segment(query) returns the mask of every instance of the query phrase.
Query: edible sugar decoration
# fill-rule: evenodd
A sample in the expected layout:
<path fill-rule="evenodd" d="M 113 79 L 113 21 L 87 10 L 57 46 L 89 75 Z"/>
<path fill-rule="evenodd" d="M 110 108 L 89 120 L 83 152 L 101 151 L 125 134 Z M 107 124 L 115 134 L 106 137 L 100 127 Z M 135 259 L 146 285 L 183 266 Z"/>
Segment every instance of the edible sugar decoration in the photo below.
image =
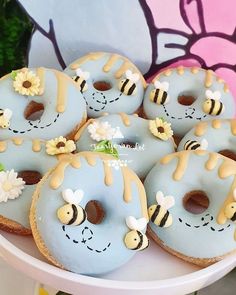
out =
<path fill-rule="evenodd" d="M 46 150 L 47 154 L 51 155 L 64 154 L 73 152 L 76 148 L 76 146 L 73 140 L 68 140 L 65 138 L 61 136 L 60 137 L 53 139 L 50 140 L 46 142 Z"/>
<path fill-rule="evenodd" d="M 234 189 L 233 194 L 233 196 L 234 202 L 230 202 L 225 208 L 224 212 L 227 219 L 229 219 L 235 223 L 236 223 L 236 189 Z"/>
<path fill-rule="evenodd" d="M 157 118 L 154 120 L 149 120 L 149 129 L 152 134 L 156 137 L 162 140 L 166 141 L 173 136 L 173 132 L 171 128 L 171 124 L 165 121 L 161 118 Z"/>
<path fill-rule="evenodd" d="M 7 128 L 10 126 L 10 120 L 12 117 L 12 111 L 10 109 L 6 108 L 7 109 L 2 110 L 4 109 L 0 109 L 0 128 L 6 129 Z"/>
<path fill-rule="evenodd" d="M 159 80 L 155 80 L 154 83 L 154 87 L 155 87 L 150 93 L 150 101 L 151 101 L 159 105 L 164 105 L 168 103 L 170 99 L 168 93 L 169 87 L 169 83 L 164 81 L 165 82 L 160 82 Z"/>
<path fill-rule="evenodd" d="M 33 72 L 28 70 L 29 69 L 23 69 L 21 70 L 16 72 L 14 71 L 11 75 L 14 81 L 13 84 L 15 91 L 22 95 L 26 95 L 31 96 L 39 95 L 40 91 L 40 80 L 38 76 Z"/>
<path fill-rule="evenodd" d="M 225 108 L 222 102 L 220 101 L 221 97 L 221 93 L 218 91 L 216 91 L 214 92 L 208 89 L 205 94 L 206 94 L 206 99 L 202 106 L 203 110 L 205 113 L 213 116 L 217 116 L 223 113 Z"/>
<path fill-rule="evenodd" d="M 199 142 L 195 140 L 190 140 L 186 141 L 186 143 L 184 145 L 184 150 L 207 150 L 208 146 L 208 141 L 206 139 L 202 139 L 201 142 Z"/>
<path fill-rule="evenodd" d="M 80 68 L 78 68 L 75 70 L 76 74 L 73 78 L 73 79 L 77 84 L 80 88 L 80 91 L 83 92 L 87 91 L 88 87 L 88 84 L 86 82 L 89 78 L 90 77 L 90 73 L 89 72 L 85 72 Z"/>
<path fill-rule="evenodd" d="M 123 79 L 120 81 L 118 86 L 120 91 L 123 93 L 128 96 L 133 95 L 135 95 L 137 91 L 137 87 L 136 83 L 140 80 L 140 76 L 138 73 L 134 73 L 130 70 L 127 70 L 125 73 L 125 75 L 126 79 Z"/>

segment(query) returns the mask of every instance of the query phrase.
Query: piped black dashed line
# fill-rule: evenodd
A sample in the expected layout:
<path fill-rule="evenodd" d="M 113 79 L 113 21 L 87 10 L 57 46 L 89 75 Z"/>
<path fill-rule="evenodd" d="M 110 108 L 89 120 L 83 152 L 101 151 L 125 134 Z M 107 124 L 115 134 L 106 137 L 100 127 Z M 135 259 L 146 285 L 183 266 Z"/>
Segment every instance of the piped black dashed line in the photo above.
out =
<path fill-rule="evenodd" d="M 63 225 L 62 228 L 65 233 L 65 225 Z"/>
<path fill-rule="evenodd" d="M 93 250 L 91 247 L 87 246 L 86 246 L 88 250 L 89 249 L 90 251 L 94 251 Z"/>
<path fill-rule="evenodd" d="M 185 223 L 186 226 L 191 227 L 191 225 L 187 223 Z"/>
<path fill-rule="evenodd" d="M 204 227 L 208 225 L 210 223 L 208 222 L 205 223 L 201 226 L 205 226 Z"/>
<path fill-rule="evenodd" d="M 193 227 L 198 228 L 201 226 L 198 225 Z"/>
<path fill-rule="evenodd" d="M 182 224 L 182 219 L 180 218 L 179 219 L 179 220 Z"/>
<path fill-rule="evenodd" d="M 70 238 L 68 234 L 66 234 L 66 236 L 70 241 Z"/>
<path fill-rule="evenodd" d="M 80 241 L 74 240 L 73 239 L 73 243 L 78 244 L 79 242 Z"/>

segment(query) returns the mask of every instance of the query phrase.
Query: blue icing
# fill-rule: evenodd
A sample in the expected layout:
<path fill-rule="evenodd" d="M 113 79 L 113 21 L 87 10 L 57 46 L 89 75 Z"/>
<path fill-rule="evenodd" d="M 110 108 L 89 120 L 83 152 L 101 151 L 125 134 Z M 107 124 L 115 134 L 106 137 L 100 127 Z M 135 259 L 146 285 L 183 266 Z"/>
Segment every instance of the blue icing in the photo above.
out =
<path fill-rule="evenodd" d="M 142 210 L 139 197 L 139 192 L 134 181 L 131 186 L 132 201 L 129 203 L 124 202 L 124 179 L 121 170 L 112 169 L 113 183 L 110 187 L 104 184 L 104 165 L 102 160 L 97 158 L 95 166 L 90 166 L 83 157 L 81 159 L 81 168 L 77 169 L 67 166 L 64 179 L 59 189 L 54 190 L 49 186 L 50 176 L 46 181 L 41 189 L 39 198 L 36 203 L 36 222 L 39 233 L 42 238 L 45 245 L 55 260 L 61 264 L 68 270 L 78 273 L 90 275 L 96 275 L 108 272 L 121 266 L 133 257 L 135 251 L 128 250 L 125 246 L 123 239 L 129 230 L 125 222 L 126 217 L 131 216 L 138 218 L 142 218 Z M 81 226 L 72 226 L 66 225 L 64 229 L 56 215 L 57 210 L 65 204 L 62 195 L 62 191 L 68 188 L 75 190 L 79 189 L 84 191 L 84 197 L 79 205 L 84 208 L 90 200 L 96 200 L 101 203 L 105 211 L 105 217 L 101 224 L 94 225 L 86 220 Z"/>
<path fill-rule="evenodd" d="M 104 72 L 103 68 L 113 54 L 109 53 L 104 53 L 99 59 L 95 60 L 88 60 L 80 65 L 79 68 L 84 72 L 89 72 L 91 77 L 87 80 L 88 90 L 83 92 L 83 96 L 86 102 L 88 115 L 90 117 L 97 117 L 101 116 L 105 112 L 112 114 L 113 113 L 123 112 L 131 114 L 138 110 L 143 101 L 144 89 L 141 78 L 141 74 L 131 62 L 129 69 L 134 73 L 138 73 L 140 76 L 139 82 L 135 83 L 137 87 L 137 91 L 136 94 L 128 96 L 121 92 L 118 87 L 119 82 L 123 79 L 126 79 L 125 72 L 118 80 L 115 76 L 116 73 L 121 67 L 126 60 L 120 56 L 116 61 L 112 67 L 109 72 Z M 104 81 L 110 83 L 112 88 L 106 91 L 101 91 L 94 88 L 93 83 L 99 81 Z M 64 70 L 70 77 L 76 76 L 75 70 L 71 70 L 70 66 Z M 72 64 L 81 63 L 79 59 Z"/>
<path fill-rule="evenodd" d="M 207 120 L 215 118 L 228 118 L 233 117 L 235 112 L 234 101 L 232 94 L 224 91 L 224 84 L 216 81 L 216 76 L 212 75 L 213 82 L 211 88 L 206 88 L 205 85 L 206 71 L 201 68 L 197 74 L 192 74 L 190 68 L 184 68 L 184 74 L 180 76 L 174 68 L 170 76 L 165 76 L 162 72 L 158 79 L 161 82 L 169 82 L 169 88 L 168 93 L 170 100 L 166 105 L 159 105 L 151 101 L 150 100 L 150 93 L 154 88 L 153 82 L 149 85 L 145 93 L 144 100 L 144 111 L 149 119 L 153 119 L 157 117 L 162 117 L 171 123 L 174 134 L 183 136 L 187 132 L 198 122 L 202 120 Z M 202 110 L 202 106 L 206 99 L 205 93 L 207 89 L 214 91 L 221 91 L 221 101 L 225 107 L 225 111 L 218 116 L 213 116 L 205 114 Z M 193 95 L 196 99 L 191 106 L 181 105 L 178 101 L 178 97 L 182 95 Z"/>
<path fill-rule="evenodd" d="M 192 128 L 183 138 L 179 144 L 178 149 L 178 151 L 184 150 L 184 146 L 185 144 L 188 140 L 195 141 L 199 142 L 200 144 L 203 139 L 207 139 L 208 145 L 207 149 L 210 151 L 218 152 L 224 150 L 230 150 L 234 152 L 236 152 L 236 136 L 232 133 L 231 126 L 231 122 L 235 122 L 235 118 L 230 120 L 220 120 L 220 124 L 221 124 L 220 128 L 216 128 L 218 129 L 212 127 L 212 121 L 207 121 L 207 125 L 206 132 L 201 136 L 196 136 L 195 133 L 195 127 Z"/>
<path fill-rule="evenodd" d="M 9 108 L 13 113 L 10 123 L 10 127 L 7 129 L 1 129 L 1 139 L 5 139 L 15 135 L 16 136 L 28 136 L 33 138 L 35 137 L 45 139 L 50 139 L 62 135 L 66 135 L 72 132 L 75 127 L 82 122 L 82 120 L 86 115 L 86 106 L 83 98 L 75 84 L 69 80 L 63 73 L 57 72 L 60 76 L 66 88 L 65 95 L 65 111 L 60 113 L 57 112 L 57 99 L 59 82 L 58 82 L 54 70 L 45 69 L 45 90 L 43 95 L 35 96 L 24 96 L 16 92 L 13 87 L 13 79 L 9 76 L 3 77 L 0 81 L 0 108 L 3 109 Z M 24 112 L 27 106 L 32 101 L 44 104 L 44 112 L 40 120 L 32 121 L 25 119 Z M 34 73 L 37 70 L 33 69 Z"/>
<path fill-rule="evenodd" d="M 108 122 L 112 128 L 120 127 L 120 130 L 124 138 L 118 139 L 113 138 L 112 141 L 114 147 L 117 148 L 119 154 L 119 158 L 123 164 L 127 164 L 140 178 L 144 178 L 153 166 L 160 158 L 169 153 L 174 152 L 174 147 L 173 142 L 171 139 L 167 141 L 163 141 L 154 136 L 149 130 L 149 121 L 139 117 L 129 115 L 127 117 L 130 122 L 129 127 L 124 124 L 120 115 L 107 115 L 109 116 L 104 116 L 97 119 L 100 122 Z M 76 143 L 77 151 L 82 151 L 93 150 L 95 146 L 98 142 L 92 139 L 89 132 L 87 128 L 86 128 L 79 139 Z M 136 144 L 135 148 L 128 148 L 121 145 L 126 142 L 130 142 Z"/>
<path fill-rule="evenodd" d="M 173 217 L 173 224 L 167 228 L 162 228 L 158 227 L 150 221 L 149 225 L 156 235 L 162 240 L 165 245 L 178 252 L 186 256 L 197 258 L 212 258 L 221 256 L 236 249 L 236 242 L 234 239 L 234 233 L 235 227 L 233 222 L 230 221 L 220 226 L 216 221 L 219 212 L 228 194 L 234 179 L 234 175 L 223 179 L 218 177 L 218 167 L 222 164 L 223 156 L 218 162 L 216 168 L 210 171 L 205 169 L 205 164 L 209 157 L 209 153 L 200 156 L 192 152 L 184 152 L 189 154 L 189 161 L 183 177 L 179 181 L 175 181 L 172 176 L 177 166 L 178 161 L 177 157 L 171 160 L 172 161 L 165 165 L 159 163 L 151 170 L 146 179 L 144 185 L 146 190 L 148 202 L 148 206 L 157 204 L 155 197 L 157 191 L 161 190 L 166 195 L 172 195 L 175 199 L 175 205 L 168 210 Z M 202 190 L 206 192 L 210 202 L 207 210 L 201 214 L 193 214 L 185 210 L 183 206 L 183 198 L 186 193 L 194 190 Z"/>
<path fill-rule="evenodd" d="M 37 171 L 43 175 L 57 163 L 56 157 L 51 156 L 47 155 L 45 151 L 45 147 L 43 143 L 41 145 L 41 151 L 35 153 L 32 149 L 32 141 L 25 139 L 21 145 L 16 145 L 10 140 L 6 141 L 7 143 L 7 147 L 6 151 L 0 153 L 0 163 L 4 164 L 5 171 L 9 170 L 14 169 L 15 172 L 18 172 L 26 170 Z M 5 203 L 6 202 L 0 202 L 0 214 L 4 217 L 17 222 L 30 230 L 29 219 L 29 212 L 31 204 L 32 196 L 35 189 L 36 185 L 25 185 L 21 195 L 17 199 L 13 200 L 9 200 Z"/>

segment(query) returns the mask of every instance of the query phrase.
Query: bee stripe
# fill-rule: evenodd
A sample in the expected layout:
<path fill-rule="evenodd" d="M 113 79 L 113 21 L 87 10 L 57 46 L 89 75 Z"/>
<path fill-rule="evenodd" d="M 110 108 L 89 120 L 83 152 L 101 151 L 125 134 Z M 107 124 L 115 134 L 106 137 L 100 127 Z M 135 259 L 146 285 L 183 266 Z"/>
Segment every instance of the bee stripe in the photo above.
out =
<path fill-rule="evenodd" d="M 236 212 L 235 212 L 231 219 L 233 222 L 236 221 Z"/>
<path fill-rule="evenodd" d="M 186 142 L 184 148 L 185 146 L 185 150 L 188 150 L 191 145 L 192 145 L 193 141 L 190 141 L 190 140 Z"/>
<path fill-rule="evenodd" d="M 169 216 L 169 211 L 167 211 L 162 219 L 160 223 L 160 227 L 163 227 L 165 224 Z"/>
<path fill-rule="evenodd" d="M 133 248 L 133 250 L 137 250 L 141 248 L 143 243 L 143 234 L 141 232 L 137 231 L 138 237 L 139 235 L 140 240 L 137 246 L 138 247 Z"/>
<path fill-rule="evenodd" d="M 87 81 L 83 80 L 80 86 L 81 90 L 82 92 L 85 86 L 86 82 Z"/>
<path fill-rule="evenodd" d="M 128 95 L 132 95 L 133 91 L 135 90 L 136 86 L 134 83 L 129 90 L 128 93 Z"/>
<path fill-rule="evenodd" d="M 215 100 L 213 99 L 211 99 L 211 107 L 209 113 L 210 114 L 212 114 L 213 111 L 215 106 Z"/>
<path fill-rule="evenodd" d="M 223 103 L 221 102 L 220 102 L 220 107 L 217 113 L 216 114 L 216 115 L 220 115 L 222 111 L 223 107 Z"/>
<path fill-rule="evenodd" d="M 79 225 L 82 224 L 85 220 L 87 216 L 84 210 L 83 211 L 84 215 L 83 213 L 83 220 L 79 223 L 81 224 L 77 224 Z"/>
<path fill-rule="evenodd" d="M 77 82 L 80 78 L 79 76 L 76 76 L 75 80 L 73 81 Z"/>
<path fill-rule="evenodd" d="M 0 113 L 0 116 L 3 116 L 3 113 Z"/>
<path fill-rule="evenodd" d="M 158 98 L 159 92 L 161 90 L 157 89 L 156 89 L 153 101 L 154 102 L 156 103 Z"/>
<path fill-rule="evenodd" d="M 129 79 L 126 79 L 126 80 L 123 84 L 121 88 L 121 92 L 124 92 L 126 86 L 129 82 Z"/>
<path fill-rule="evenodd" d="M 158 204 L 151 218 L 151 221 L 154 223 L 157 216 L 158 216 L 161 206 L 159 205 Z"/>
<path fill-rule="evenodd" d="M 68 225 L 69 225 L 73 224 L 76 220 L 78 215 L 78 211 L 76 206 L 74 204 L 70 205 L 72 206 L 73 214 L 71 219 L 68 223 Z"/>
<path fill-rule="evenodd" d="M 167 98 L 167 93 L 165 90 L 162 95 L 161 105 L 162 104 L 164 104 Z"/>

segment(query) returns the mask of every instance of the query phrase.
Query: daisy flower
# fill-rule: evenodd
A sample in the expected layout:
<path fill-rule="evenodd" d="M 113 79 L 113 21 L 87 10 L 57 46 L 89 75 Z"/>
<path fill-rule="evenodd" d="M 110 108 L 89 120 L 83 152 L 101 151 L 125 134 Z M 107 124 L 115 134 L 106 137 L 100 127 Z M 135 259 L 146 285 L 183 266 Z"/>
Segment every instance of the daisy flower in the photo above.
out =
<path fill-rule="evenodd" d="M 154 119 L 156 120 L 150 120 L 149 123 L 149 129 L 153 135 L 157 137 L 162 140 L 166 141 L 173 136 L 173 132 L 171 128 L 171 124 L 169 123 L 168 123 L 162 119 L 158 118 Z"/>
<path fill-rule="evenodd" d="M 17 173 L 12 169 L 13 170 L 7 171 L 1 171 L 0 174 L 0 202 L 6 202 L 10 199 L 15 199 L 19 197 L 22 193 L 22 191 L 24 188 L 25 183 L 22 178 L 19 178 Z"/>
<path fill-rule="evenodd" d="M 60 154 L 69 153 L 73 152 L 76 148 L 76 146 L 73 140 L 68 140 L 65 138 L 61 136 L 60 137 L 50 140 L 46 142 L 46 150 L 47 154 L 52 155 Z"/>
<path fill-rule="evenodd" d="M 107 122 L 103 122 L 95 121 L 92 123 L 87 127 L 88 131 L 89 132 L 92 139 L 98 142 L 104 140 L 112 140 L 112 139 L 116 132 L 116 129 L 112 128 L 110 124 Z"/>
<path fill-rule="evenodd" d="M 34 73 L 33 72 L 26 69 L 27 70 L 23 70 L 16 73 L 14 77 L 13 88 L 14 86 L 15 91 L 22 95 L 34 96 L 39 94 L 40 84 L 40 80 L 38 76 Z"/>

